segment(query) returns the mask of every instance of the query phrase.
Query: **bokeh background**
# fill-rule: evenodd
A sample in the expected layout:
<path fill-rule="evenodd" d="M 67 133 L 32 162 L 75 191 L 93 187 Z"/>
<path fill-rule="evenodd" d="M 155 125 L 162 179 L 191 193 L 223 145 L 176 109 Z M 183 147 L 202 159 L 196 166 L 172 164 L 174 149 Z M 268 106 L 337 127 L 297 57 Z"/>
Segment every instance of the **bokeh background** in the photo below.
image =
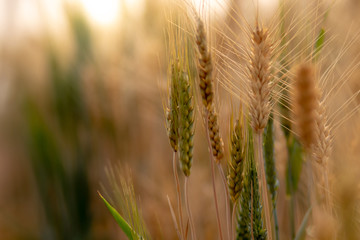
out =
<path fill-rule="evenodd" d="M 119 175 L 131 172 L 137 198 L 150 235 L 155 239 L 177 239 L 166 197 L 168 195 L 175 204 L 175 189 L 172 172 L 172 153 L 166 134 L 163 104 L 166 90 L 167 64 L 165 28 L 168 24 L 165 13 L 170 0 L 16 0 L 0 0 L 0 240 L 26 239 L 126 239 L 99 197 L 97 191 L 111 190 L 106 168 L 114 168 Z M 199 239 L 215 239 L 216 229 L 212 192 L 209 175 L 207 150 L 204 144 L 205 134 L 200 120 L 196 127 L 194 168 L 191 182 L 190 197 Z M 356 0 L 344 0 L 337 2 L 328 20 L 334 34 L 346 35 L 348 25 L 360 26 L 360 3 Z M 269 14 L 275 10 L 278 0 L 259 0 L 263 12 Z M 360 88 L 360 71 L 356 71 L 349 85 L 354 93 Z M 253 1 L 234 1 L 234 3 L 244 7 L 244 13 L 253 14 Z M 353 45 L 355 51 L 360 49 L 360 42 Z M 228 117 L 223 117 L 222 124 L 228 123 Z M 354 139 L 355 149 L 360 143 Z"/>

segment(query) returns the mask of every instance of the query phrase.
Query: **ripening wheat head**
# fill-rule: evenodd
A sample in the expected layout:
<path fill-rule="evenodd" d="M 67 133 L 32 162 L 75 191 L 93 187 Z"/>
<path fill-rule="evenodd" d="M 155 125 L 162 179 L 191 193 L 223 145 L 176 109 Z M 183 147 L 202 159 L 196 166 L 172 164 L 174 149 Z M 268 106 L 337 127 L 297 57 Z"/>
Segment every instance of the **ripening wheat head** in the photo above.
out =
<path fill-rule="evenodd" d="M 295 131 L 304 147 L 309 150 L 315 140 L 316 126 L 317 121 L 318 99 L 318 90 L 316 87 L 315 71 L 312 65 L 306 64 L 301 64 L 297 70 L 294 82 L 294 115 Z"/>

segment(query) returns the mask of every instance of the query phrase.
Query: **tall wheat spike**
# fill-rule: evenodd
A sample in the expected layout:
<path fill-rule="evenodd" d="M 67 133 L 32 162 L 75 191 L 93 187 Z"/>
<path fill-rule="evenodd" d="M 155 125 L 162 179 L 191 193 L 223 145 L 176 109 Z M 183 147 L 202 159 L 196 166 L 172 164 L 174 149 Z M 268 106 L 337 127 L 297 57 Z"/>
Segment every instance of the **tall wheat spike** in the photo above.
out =
<path fill-rule="evenodd" d="M 178 109 L 179 95 L 178 87 L 179 87 L 179 73 L 178 67 L 173 65 L 171 69 L 170 95 L 169 96 L 169 106 L 166 113 L 167 114 L 166 118 L 167 122 L 167 133 L 169 138 L 170 144 L 173 149 L 174 153 L 178 151 L 179 129 Z"/>
<path fill-rule="evenodd" d="M 220 133 L 217 113 L 216 113 L 213 101 L 214 94 L 213 85 L 213 65 L 210 52 L 208 46 L 206 34 L 203 21 L 197 16 L 196 43 L 198 48 L 199 56 L 198 72 L 200 81 L 199 85 L 202 101 L 207 111 L 208 130 L 210 135 L 211 143 L 212 153 L 218 163 L 223 157 L 224 148 L 222 139 Z"/>
<path fill-rule="evenodd" d="M 193 152 L 193 144 L 194 146 L 193 140 L 194 132 L 193 128 L 194 122 L 194 111 L 192 91 L 190 84 L 188 75 L 184 72 L 180 73 L 179 84 L 179 134 L 180 136 L 179 145 L 181 168 L 186 177 L 190 175 L 190 169 L 192 164 Z"/>
<path fill-rule="evenodd" d="M 249 97 L 250 100 L 249 105 L 249 109 L 251 116 L 251 124 L 254 131 L 254 138 L 257 160 L 257 164 L 259 168 L 258 174 L 259 174 L 258 178 L 261 183 L 262 196 L 266 223 L 266 228 L 268 232 L 269 239 L 272 239 L 272 228 L 268 197 L 267 184 L 265 174 L 263 154 L 263 148 L 262 146 L 263 142 L 262 137 L 263 131 L 267 123 L 271 109 L 270 96 L 272 88 L 271 61 L 272 53 L 272 46 L 267 29 L 261 27 L 257 21 L 255 28 L 252 32 L 251 39 L 252 48 L 249 53 L 249 59 L 248 66 L 250 90 Z"/>
<path fill-rule="evenodd" d="M 208 46 L 204 24 L 200 18 L 195 12 L 196 18 L 196 43 L 198 48 L 199 56 L 198 72 L 200 81 L 199 85 L 203 104 L 205 107 L 205 119 L 208 137 L 209 149 L 210 147 L 213 157 L 211 159 L 212 179 L 215 205 L 220 239 L 223 239 L 222 235 L 222 231 L 215 184 L 215 177 L 214 162 L 217 163 L 225 189 L 227 192 L 226 183 L 226 178 L 223 172 L 221 165 L 219 164 L 224 155 L 224 145 L 221 137 L 217 113 L 216 113 L 213 101 L 214 94 L 213 85 L 213 65 L 210 52 Z M 230 211 L 228 201 L 225 201 L 226 206 L 227 222 L 229 219 L 228 215 Z M 230 228 L 228 223 L 227 229 L 230 236 Z M 226 191 L 226 199 L 228 195 Z"/>
<path fill-rule="evenodd" d="M 210 52 L 208 46 L 206 34 L 203 21 L 198 17 L 197 20 L 196 38 L 196 42 L 198 49 L 200 55 L 198 68 L 200 83 L 199 83 L 202 101 L 205 106 L 209 111 L 213 102 L 214 93 L 213 90 L 213 65 Z"/>
<path fill-rule="evenodd" d="M 261 214 L 262 209 L 259 192 L 259 185 L 258 176 L 254 156 L 253 135 L 249 126 L 247 133 L 246 140 L 246 149 L 245 170 L 243 182 L 243 187 L 240 198 L 240 203 L 241 207 L 238 214 L 237 234 L 236 238 L 237 240 L 248 239 L 254 239 L 265 240 L 267 235 L 267 231 L 263 228 L 263 224 Z"/>
<path fill-rule="evenodd" d="M 245 145 L 243 130 L 243 123 L 239 120 L 237 120 L 234 128 L 231 133 L 231 146 L 230 144 L 231 161 L 229 162 L 228 173 L 228 184 L 230 196 L 234 204 L 236 203 L 240 195 L 242 188 L 243 174 L 243 170 L 245 154 L 245 148 L 244 143 Z"/>
<path fill-rule="evenodd" d="M 316 87 L 315 75 L 315 71 L 312 65 L 306 64 L 301 64 L 298 69 L 295 76 L 294 89 L 294 116 L 295 130 L 301 142 L 307 151 L 309 151 L 316 138 L 317 108 L 318 110 L 318 97 L 319 93 Z"/>
<path fill-rule="evenodd" d="M 318 172 L 320 176 L 318 178 L 324 177 L 320 183 L 319 193 L 323 196 L 325 207 L 329 215 L 331 212 L 331 208 L 330 203 L 331 205 L 330 193 L 331 189 L 329 183 L 329 176 L 328 161 L 330 157 L 332 150 L 333 138 L 331 134 L 331 130 L 328 124 L 326 111 L 324 106 L 325 102 L 320 102 L 319 107 L 317 112 L 316 127 L 316 141 L 314 142 L 312 151 L 313 153 L 313 157 L 316 162 L 317 167 L 320 168 Z"/>
<path fill-rule="evenodd" d="M 266 125 L 269 117 L 270 111 L 271 75 L 270 64 L 271 64 L 272 48 L 271 43 L 268 37 L 268 31 L 262 27 L 257 24 L 257 25 L 252 33 L 252 48 L 250 53 L 250 57 L 248 66 L 250 83 L 251 90 L 250 97 L 250 105 L 249 109 L 252 117 L 252 127 L 256 133 L 262 132 Z"/>

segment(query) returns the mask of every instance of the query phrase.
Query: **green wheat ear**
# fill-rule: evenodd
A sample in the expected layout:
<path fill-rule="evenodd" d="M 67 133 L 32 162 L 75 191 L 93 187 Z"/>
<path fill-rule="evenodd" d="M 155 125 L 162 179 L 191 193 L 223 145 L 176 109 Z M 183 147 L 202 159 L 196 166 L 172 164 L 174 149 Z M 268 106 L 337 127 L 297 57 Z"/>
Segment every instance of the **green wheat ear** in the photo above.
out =
<path fill-rule="evenodd" d="M 251 182 L 248 175 L 248 172 L 247 172 L 243 181 L 243 187 L 240 198 L 240 203 L 241 207 L 238 213 L 237 220 L 237 235 L 236 239 L 239 240 L 244 240 L 251 239 L 251 186 Z"/>
<path fill-rule="evenodd" d="M 170 96 L 169 94 L 169 107 L 167 110 L 167 131 L 171 147 L 172 147 L 174 152 L 178 152 L 178 143 L 179 135 L 178 131 L 179 126 L 178 119 L 178 111 L 179 93 L 178 89 L 179 85 L 179 71 L 177 66 L 173 64 L 171 71 Z"/>
<path fill-rule="evenodd" d="M 265 161 L 266 177 L 267 183 L 271 196 L 275 226 L 276 239 L 279 239 L 278 232 L 278 223 L 276 211 L 276 198 L 278 186 L 278 182 L 276 174 L 275 164 L 274 151 L 274 138 L 273 133 L 274 131 L 272 114 L 271 114 L 264 132 L 264 155 Z"/>
<path fill-rule="evenodd" d="M 178 92 L 179 100 L 179 134 L 180 138 L 179 142 L 180 158 L 181 168 L 186 177 L 190 175 L 190 170 L 192 163 L 192 159 L 193 155 L 192 150 L 193 150 L 194 122 L 194 115 L 193 96 L 191 87 L 188 75 L 184 72 L 182 72 L 179 79 L 179 94 Z"/>
<path fill-rule="evenodd" d="M 273 120 L 271 116 L 268 121 L 266 129 L 264 132 L 264 153 L 266 172 L 266 178 L 267 182 L 271 195 L 273 205 L 275 205 L 276 201 L 276 194 L 278 187 L 278 182 L 276 174 L 275 164 L 274 153 L 274 147 L 273 126 Z"/>
<path fill-rule="evenodd" d="M 245 157 L 244 137 L 243 130 L 243 123 L 240 119 L 236 121 L 235 127 L 231 126 L 231 142 L 230 147 L 231 161 L 229 162 L 228 183 L 229 192 L 232 202 L 235 203 L 238 199 L 241 193 L 243 181 L 243 169 Z"/>
<path fill-rule="evenodd" d="M 252 239 L 252 235 L 254 239 L 266 239 L 267 233 L 263 226 L 263 221 L 261 215 L 262 208 L 260 200 L 259 188 L 256 165 L 254 158 L 254 152 L 252 131 L 249 125 L 246 140 L 247 147 L 246 158 L 246 162 L 245 173 L 243 183 L 243 187 L 240 198 L 241 209 L 239 211 L 238 215 L 237 236 L 236 240 L 248 239 Z"/>

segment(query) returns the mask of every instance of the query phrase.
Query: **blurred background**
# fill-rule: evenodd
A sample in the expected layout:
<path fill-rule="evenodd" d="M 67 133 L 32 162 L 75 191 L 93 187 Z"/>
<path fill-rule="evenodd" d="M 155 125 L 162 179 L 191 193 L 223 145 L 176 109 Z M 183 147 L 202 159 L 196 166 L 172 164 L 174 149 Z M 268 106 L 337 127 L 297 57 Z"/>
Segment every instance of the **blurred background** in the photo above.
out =
<path fill-rule="evenodd" d="M 172 153 L 166 133 L 163 105 L 167 74 L 167 63 L 164 29 L 167 23 L 164 12 L 169 1 L 160 0 L 0 0 L 0 239 L 126 239 L 96 192 L 105 190 L 112 191 L 105 168 L 115 166 L 119 175 L 130 170 L 137 198 L 149 232 L 153 239 L 177 239 L 166 198 L 167 194 L 175 204 L 175 189 L 172 172 Z M 208 158 L 206 146 L 195 148 L 194 173 L 191 180 L 190 197 L 199 239 L 214 239 L 217 233 L 208 167 Z M 360 5 L 358 0 L 342 0 L 333 11 L 329 21 L 341 18 L 358 26 Z M 278 0 L 259 0 L 264 12 L 273 11 L 276 7 Z M 203 142 L 205 135 L 202 124 L 197 124 L 195 142 Z M 355 78 L 349 83 L 354 90 L 360 89 L 360 82 Z M 343 34 L 345 29 L 334 24 L 334 33 Z M 221 123 L 227 124 L 228 120 L 225 116 Z M 358 41 L 354 47 L 360 48 Z M 236 4 L 242 1 L 232 0 Z"/>

